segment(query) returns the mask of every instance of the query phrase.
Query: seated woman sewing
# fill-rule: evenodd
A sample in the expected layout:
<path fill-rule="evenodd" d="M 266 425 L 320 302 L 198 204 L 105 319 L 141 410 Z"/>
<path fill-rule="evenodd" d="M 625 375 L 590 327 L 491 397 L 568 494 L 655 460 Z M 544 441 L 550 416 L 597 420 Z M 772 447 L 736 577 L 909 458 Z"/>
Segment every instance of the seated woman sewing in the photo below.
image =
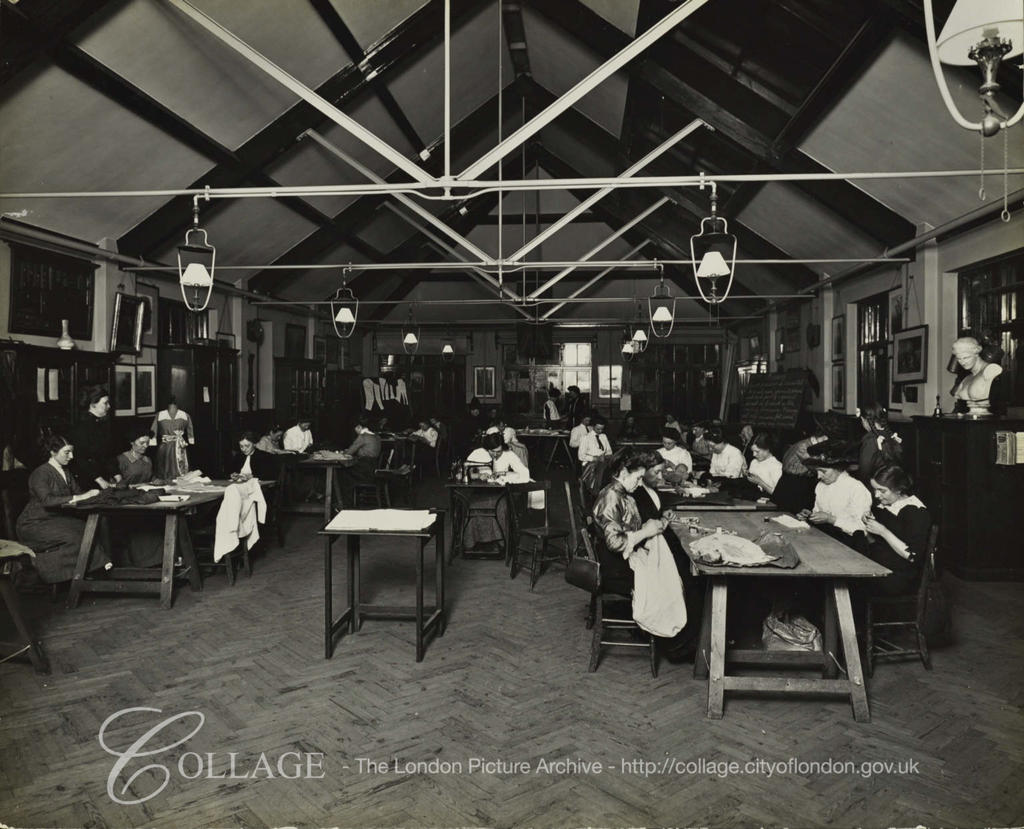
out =
<path fill-rule="evenodd" d="M 462 531 L 463 549 L 483 549 L 510 540 L 511 522 L 509 501 L 503 488 L 492 491 L 471 490 L 463 496 L 466 500 L 464 506 L 474 512 L 491 510 L 493 515 L 473 515 L 468 518 Z M 500 433 L 494 432 L 483 437 L 481 446 L 470 453 L 464 464 L 468 479 L 512 483 L 527 483 L 530 479 L 529 470 L 515 454 L 507 448 Z"/>
<path fill-rule="evenodd" d="M 118 533 L 111 543 L 116 561 L 120 565 L 140 567 L 153 567 L 161 564 L 163 555 L 163 522 L 144 515 L 125 515 L 118 518 Z M 116 458 L 121 477 L 118 488 L 142 484 L 163 485 L 162 481 L 153 477 L 153 464 L 145 453 L 150 443 L 150 428 L 136 425 L 127 432 L 128 449 Z"/>
<path fill-rule="evenodd" d="M 234 469 L 231 474 L 231 480 L 255 478 L 265 481 L 272 481 L 277 479 L 279 468 L 278 461 L 272 454 L 259 449 L 255 433 L 247 430 L 241 433 L 239 437 L 239 453 Z"/>
<path fill-rule="evenodd" d="M 750 444 L 750 449 L 752 457 L 746 479 L 757 487 L 763 494 L 772 495 L 782 476 L 783 469 L 781 463 L 775 456 L 773 452 L 774 442 L 768 433 L 762 432 L 752 437 Z"/>
<path fill-rule="evenodd" d="M 682 582 L 671 552 L 663 536 L 668 523 L 660 518 L 642 519 L 638 505 L 633 495 L 642 481 L 649 462 L 646 454 L 625 452 L 613 461 L 610 481 L 600 493 L 594 505 L 593 516 L 599 532 L 598 554 L 602 567 L 602 580 L 619 579 L 633 584 L 633 618 L 641 628 L 656 636 L 670 639 L 680 633 L 688 622 Z"/>
<path fill-rule="evenodd" d="M 871 559 L 891 570 L 892 574 L 882 579 L 871 579 L 868 588 L 876 593 L 892 595 L 904 594 L 913 591 L 928 553 L 928 542 L 932 520 L 927 508 L 913 492 L 913 479 L 901 466 L 890 464 L 877 469 L 870 481 L 878 507 L 873 514 L 864 520 L 864 526 L 868 534 L 868 546 L 864 552 Z"/>
<path fill-rule="evenodd" d="M 36 552 L 33 562 L 41 580 L 46 583 L 59 583 L 72 579 L 85 527 L 85 518 L 59 511 L 57 507 L 85 500 L 98 494 L 99 488 L 82 492 L 68 467 L 74 456 L 74 448 L 65 437 L 54 435 L 45 442 L 44 447 L 48 451 L 49 460 L 33 470 L 28 481 L 30 498 L 17 520 L 16 529 L 18 540 Z M 111 567 L 110 558 L 98 538 L 91 560 L 95 567 Z"/>
<path fill-rule="evenodd" d="M 866 542 L 864 519 L 871 512 L 872 496 L 864 485 L 848 474 L 847 470 L 854 461 L 854 449 L 839 441 L 826 441 L 813 447 L 805 465 L 815 470 L 819 481 L 815 489 L 815 500 L 813 509 L 805 509 L 797 513 L 797 518 L 807 520 L 845 543 L 863 552 Z"/>

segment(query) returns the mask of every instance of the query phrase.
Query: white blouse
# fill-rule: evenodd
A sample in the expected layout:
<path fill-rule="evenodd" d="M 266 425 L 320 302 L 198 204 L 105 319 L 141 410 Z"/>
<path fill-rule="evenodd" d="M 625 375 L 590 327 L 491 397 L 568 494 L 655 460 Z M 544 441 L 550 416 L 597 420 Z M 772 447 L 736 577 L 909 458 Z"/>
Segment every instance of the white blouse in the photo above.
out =
<path fill-rule="evenodd" d="M 691 453 L 684 447 L 678 445 L 670 449 L 662 447 L 657 450 L 657 454 L 663 459 L 674 466 L 681 464 L 685 465 L 688 471 L 692 471 L 693 467 L 693 463 Z"/>
<path fill-rule="evenodd" d="M 831 513 L 834 517 L 834 526 L 850 535 L 864 529 L 863 518 L 870 513 L 872 506 L 872 495 L 864 485 L 844 471 L 833 484 L 818 483 L 815 490 L 815 498 L 814 511 Z"/>
<path fill-rule="evenodd" d="M 610 456 L 612 452 L 609 440 L 606 434 L 603 433 L 599 434 L 592 431 L 583 436 L 578 451 L 578 457 L 581 463 L 585 464 L 595 460 L 604 456 Z"/>
<path fill-rule="evenodd" d="M 495 476 L 506 475 L 509 483 L 527 483 L 530 479 L 530 474 L 528 469 L 512 451 L 504 451 L 497 459 L 493 459 L 488 451 L 482 448 L 478 448 L 472 451 L 466 459 L 468 463 L 492 465 Z"/>
<path fill-rule="evenodd" d="M 722 451 L 718 453 L 712 453 L 710 464 L 710 474 L 714 477 L 737 478 L 743 477 L 746 471 L 746 463 L 742 453 L 739 449 L 731 444 L 726 444 Z"/>
<path fill-rule="evenodd" d="M 781 477 L 783 470 L 781 462 L 774 456 L 770 456 L 769 458 L 763 461 L 755 459 L 751 462 L 749 469 L 750 473 L 757 476 L 768 486 L 768 493 L 773 492 Z"/>

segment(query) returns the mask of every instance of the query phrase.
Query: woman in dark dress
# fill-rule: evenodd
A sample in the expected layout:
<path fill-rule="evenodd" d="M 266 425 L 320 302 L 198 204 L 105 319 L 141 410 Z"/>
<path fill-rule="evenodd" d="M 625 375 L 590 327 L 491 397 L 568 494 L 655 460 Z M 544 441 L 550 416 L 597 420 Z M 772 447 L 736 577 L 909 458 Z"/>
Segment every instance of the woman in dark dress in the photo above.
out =
<path fill-rule="evenodd" d="M 16 527 L 18 540 L 35 551 L 34 565 L 44 583 L 56 583 L 70 580 L 73 575 L 85 527 L 85 519 L 59 511 L 57 507 L 85 500 L 98 494 L 98 488 L 83 492 L 68 468 L 74 456 L 74 446 L 63 436 L 52 436 L 46 444 L 50 459 L 32 472 L 28 481 L 30 499 L 18 519 Z M 109 566 L 110 560 L 98 539 L 91 560 L 96 567 Z"/>
<path fill-rule="evenodd" d="M 257 448 L 257 438 L 255 433 L 251 431 L 243 431 L 239 438 L 239 456 L 232 474 L 232 479 L 246 475 L 265 481 L 272 481 L 277 479 L 279 468 L 279 461 L 271 454 Z"/>
<path fill-rule="evenodd" d="M 121 483 L 127 486 L 143 483 L 150 483 L 153 479 L 153 463 L 145 454 L 150 442 L 150 433 L 148 427 L 140 426 L 135 426 L 126 434 L 129 441 L 129 449 L 116 457 L 118 468 L 121 478 Z"/>
<path fill-rule="evenodd" d="M 117 453 L 111 435 L 110 402 L 107 390 L 101 386 L 87 390 L 83 403 L 88 408 L 79 423 L 73 428 L 69 436 L 70 442 L 74 447 L 74 462 L 71 469 L 82 487 L 106 489 L 111 487 L 121 479 L 115 458 Z"/>
<path fill-rule="evenodd" d="M 932 520 L 927 508 L 913 492 L 913 483 L 909 474 L 898 465 L 885 465 L 876 471 L 870 482 L 876 500 L 880 508 L 864 521 L 865 528 L 872 537 L 866 555 L 891 570 L 891 575 L 879 580 L 871 580 L 874 592 L 889 595 L 905 594 L 913 591 L 928 553 L 928 542 Z"/>

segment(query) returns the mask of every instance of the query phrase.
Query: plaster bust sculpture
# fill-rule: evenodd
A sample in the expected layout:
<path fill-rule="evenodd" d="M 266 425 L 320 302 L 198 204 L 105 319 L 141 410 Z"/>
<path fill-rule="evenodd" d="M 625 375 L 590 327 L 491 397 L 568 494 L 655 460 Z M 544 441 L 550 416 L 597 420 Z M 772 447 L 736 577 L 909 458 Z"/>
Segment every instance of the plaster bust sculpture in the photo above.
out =
<path fill-rule="evenodd" d="M 968 372 L 953 390 L 952 394 L 957 399 L 966 402 L 968 416 L 973 417 L 987 416 L 991 414 L 989 397 L 992 382 L 1004 371 L 1000 365 L 985 361 L 981 356 L 982 347 L 974 337 L 962 337 L 953 342 L 952 351 L 959 365 Z"/>

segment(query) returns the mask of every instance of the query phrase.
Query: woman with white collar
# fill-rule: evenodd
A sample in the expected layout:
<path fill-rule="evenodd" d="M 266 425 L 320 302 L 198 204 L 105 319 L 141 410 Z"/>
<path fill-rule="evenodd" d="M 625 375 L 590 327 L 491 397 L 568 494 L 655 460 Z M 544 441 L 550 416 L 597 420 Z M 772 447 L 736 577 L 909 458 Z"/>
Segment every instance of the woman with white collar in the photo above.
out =
<path fill-rule="evenodd" d="M 863 546 L 864 519 L 870 514 L 872 503 L 871 494 L 864 485 L 848 474 L 847 470 L 853 461 L 848 447 L 838 442 L 828 441 L 812 448 L 812 454 L 804 464 L 815 469 L 819 482 L 815 489 L 815 500 L 813 510 L 805 509 L 798 513 L 797 518 L 806 520 L 827 530 L 835 529 L 844 542 L 859 547 Z"/>
<path fill-rule="evenodd" d="M 894 572 L 880 581 L 878 592 L 889 594 L 903 594 L 913 590 L 928 552 L 928 541 L 932 521 L 928 510 L 916 495 L 912 494 L 914 484 L 909 474 L 899 466 L 892 464 L 877 469 L 870 482 L 879 507 L 874 516 L 865 519 L 864 527 L 871 534 L 872 542 L 867 551 L 867 556 Z"/>

